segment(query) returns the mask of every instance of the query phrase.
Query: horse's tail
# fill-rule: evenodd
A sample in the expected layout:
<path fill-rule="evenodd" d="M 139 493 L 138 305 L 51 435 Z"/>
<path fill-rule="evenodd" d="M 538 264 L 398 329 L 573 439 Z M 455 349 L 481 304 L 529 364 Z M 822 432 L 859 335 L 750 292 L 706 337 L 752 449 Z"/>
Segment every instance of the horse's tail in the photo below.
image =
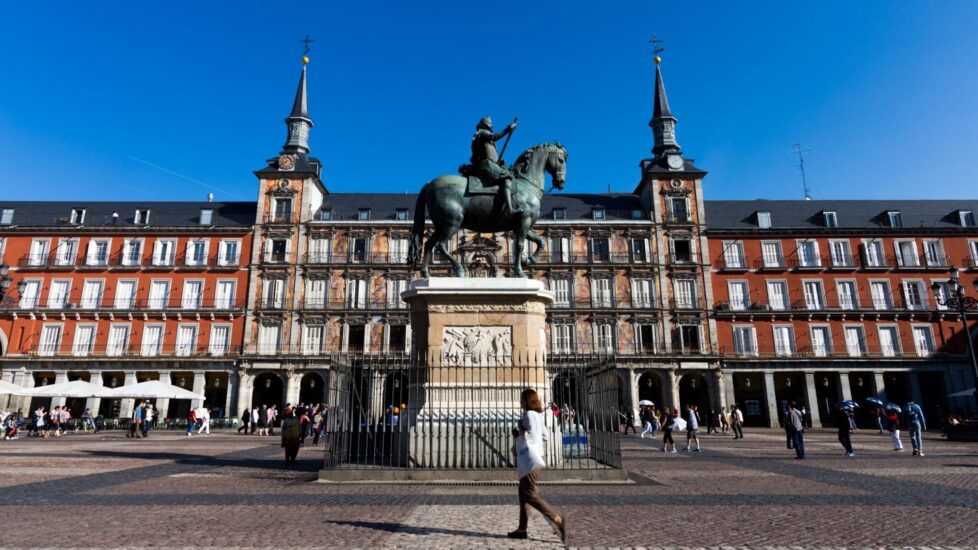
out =
<path fill-rule="evenodd" d="M 422 251 L 422 245 L 425 222 L 425 212 L 427 191 L 429 186 L 426 184 L 419 193 L 417 198 L 411 237 L 407 258 L 407 264 L 414 270 L 418 269 Z"/>

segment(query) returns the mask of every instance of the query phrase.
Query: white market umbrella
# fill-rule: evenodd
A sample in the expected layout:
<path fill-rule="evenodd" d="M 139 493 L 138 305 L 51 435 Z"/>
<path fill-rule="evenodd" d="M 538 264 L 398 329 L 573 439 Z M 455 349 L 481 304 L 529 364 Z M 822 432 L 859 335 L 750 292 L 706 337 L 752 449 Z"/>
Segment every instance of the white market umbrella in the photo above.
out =
<path fill-rule="evenodd" d="M 31 389 L 3 381 L 0 381 L 0 395 L 4 395 L 25 396 L 30 394 Z"/>
<path fill-rule="evenodd" d="M 950 394 L 945 397 L 953 398 L 958 397 L 972 397 L 975 393 L 975 388 L 965 390 Z"/>
<path fill-rule="evenodd" d="M 117 398 L 138 398 L 161 399 L 180 399 L 201 400 L 206 399 L 204 395 L 195 393 L 177 386 L 156 380 L 153 380 L 119 387 L 109 391 L 108 397 Z"/>
<path fill-rule="evenodd" d="M 30 390 L 28 395 L 35 397 L 54 397 L 77 398 L 95 398 L 108 397 L 111 389 L 82 380 L 76 380 L 68 382 L 36 387 Z"/>
<path fill-rule="evenodd" d="M 654 406 L 654 404 L 652 401 L 648 400 L 640 400 L 639 403 L 640 406 Z"/>

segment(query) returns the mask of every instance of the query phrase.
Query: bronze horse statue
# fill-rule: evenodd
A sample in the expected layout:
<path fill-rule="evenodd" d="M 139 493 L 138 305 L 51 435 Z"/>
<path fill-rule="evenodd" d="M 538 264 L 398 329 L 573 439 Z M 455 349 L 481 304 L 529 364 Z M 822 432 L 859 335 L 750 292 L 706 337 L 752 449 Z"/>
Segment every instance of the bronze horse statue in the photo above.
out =
<path fill-rule="evenodd" d="M 434 250 L 438 250 L 448 257 L 456 277 L 465 277 L 465 270 L 462 264 L 452 256 L 447 246 L 448 241 L 461 228 L 477 232 L 490 233 L 512 231 L 515 239 L 513 276 L 526 277 L 523 268 L 523 248 L 526 239 L 536 244 L 533 253 L 524 260 L 529 265 L 535 263 L 544 245 L 544 240 L 530 229 L 540 216 L 540 202 L 545 190 L 545 174 L 550 173 L 555 189 L 563 189 L 566 173 L 567 151 L 558 143 L 542 143 L 529 148 L 520 155 L 513 165 L 512 171 L 514 188 L 513 205 L 519 213 L 512 213 L 507 209 L 504 198 L 499 194 L 467 194 L 467 177 L 452 174 L 439 176 L 425 185 L 418 195 L 407 262 L 414 269 L 418 269 L 422 277 L 429 278 L 429 266 Z M 423 258 L 419 258 L 422 246 L 426 207 L 434 226 L 434 231 L 424 244 Z"/>

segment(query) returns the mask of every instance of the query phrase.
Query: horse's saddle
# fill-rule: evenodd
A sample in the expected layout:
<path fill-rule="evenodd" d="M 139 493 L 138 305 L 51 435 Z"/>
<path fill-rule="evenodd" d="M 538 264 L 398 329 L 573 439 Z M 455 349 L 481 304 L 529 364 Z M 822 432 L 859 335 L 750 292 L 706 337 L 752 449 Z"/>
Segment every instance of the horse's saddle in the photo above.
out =
<path fill-rule="evenodd" d="M 471 195 L 494 195 L 499 192 L 500 184 L 479 174 L 479 170 L 473 165 L 466 164 L 459 167 L 459 173 L 467 178 L 466 194 Z"/>

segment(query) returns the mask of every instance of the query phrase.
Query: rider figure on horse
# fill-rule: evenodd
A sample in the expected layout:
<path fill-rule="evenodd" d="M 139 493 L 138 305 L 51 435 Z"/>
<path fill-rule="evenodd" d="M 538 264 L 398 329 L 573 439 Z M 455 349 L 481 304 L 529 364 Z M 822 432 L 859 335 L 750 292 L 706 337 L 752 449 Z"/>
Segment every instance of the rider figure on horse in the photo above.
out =
<path fill-rule="evenodd" d="M 471 143 L 472 155 L 470 161 L 475 175 L 483 179 L 486 185 L 500 184 L 499 192 L 503 195 L 508 212 L 512 214 L 518 214 L 523 211 L 513 207 L 513 176 L 505 166 L 505 162 L 500 159 L 496 147 L 496 141 L 500 140 L 513 132 L 517 125 L 516 119 L 497 134 L 493 132 L 492 119 L 488 116 L 484 116 L 478 123 Z"/>

